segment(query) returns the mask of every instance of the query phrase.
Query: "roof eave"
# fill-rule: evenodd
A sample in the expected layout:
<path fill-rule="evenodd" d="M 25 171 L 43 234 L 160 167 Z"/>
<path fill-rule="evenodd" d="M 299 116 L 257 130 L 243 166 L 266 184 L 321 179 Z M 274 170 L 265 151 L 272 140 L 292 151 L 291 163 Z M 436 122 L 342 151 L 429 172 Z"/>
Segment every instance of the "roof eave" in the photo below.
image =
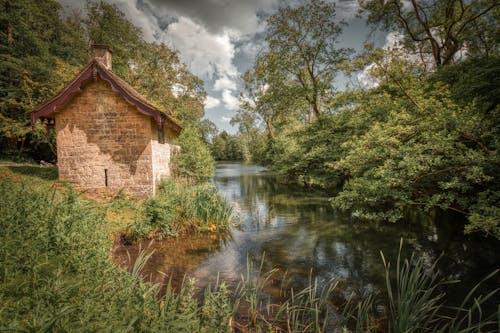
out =
<path fill-rule="evenodd" d="M 93 61 L 82 70 L 80 74 L 57 94 L 47 102 L 35 110 L 30 115 L 31 125 L 34 127 L 37 120 L 41 117 L 47 116 L 55 112 L 57 107 L 64 104 L 71 96 L 71 95 L 81 91 L 81 85 L 92 78 L 96 79 L 97 74 L 111 85 L 113 91 L 117 92 L 130 104 L 134 105 L 142 113 L 155 119 L 155 120 L 160 128 L 164 123 L 178 133 L 182 130 L 182 127 L 173 119 L 166 114 L 155 108 L 146 104 L 130 95 L 126 90 L 117 83 L 104 67 L 102 67 L 97 61 Z"/>

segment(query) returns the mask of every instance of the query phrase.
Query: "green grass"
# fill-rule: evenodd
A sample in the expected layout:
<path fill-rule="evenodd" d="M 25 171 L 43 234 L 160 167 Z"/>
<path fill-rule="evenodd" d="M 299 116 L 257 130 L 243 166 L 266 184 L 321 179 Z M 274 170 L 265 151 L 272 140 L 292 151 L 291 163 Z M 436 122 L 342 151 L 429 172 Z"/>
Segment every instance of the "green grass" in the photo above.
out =
<path fill-rule="evenodd" d="M 110 331 L 114 328 L 122 331 L 131 325 L 140 327 L 147 322 L 146 312 L 155 306 L 154 289 L 112 264 L 109 255 L 110 243 L 102 213 L 70 190 L 60 194 L 54 187 L 42 187 L 35 189 L 23 182 L 17 183 L 3 177 L 0 181 L 0 195 L 3 199 L 0 208 L 0 294 L 1 298 L 0 321 L 2 329 L 16 331 L 57 332 L 73 330 Z"/>
<path fill-rule="evenodd" d="M 226 200 L 219 195 L 214 185 L 208 183 L 195 185 L 170 179 L 164 179 L 159 186 L 158 194 L 145 200 L 141 206 L 137 221 L 130 224 L 128 230 L 128 236 L 133 239 L 142 238 L 160 238 L 193 232 L 223 232 L 227 230 L 232 216 L 232 207 Z"/>
<path fill-rule="evenodd" d="M 35 187 L 28 183 L 3 176 L 0 180 L 0 272 L 0 331 L 18 332 L 65 332 L 74 331 L 97 332 L 124 332 L 128 331 L 163 332 L 228 332 L 229 328 L 230 303 L 227 299 L 229 292 L 223 284 L 217 285 L 206 291 L 205 301 L 201 303 L 194 299 L 195 289 L 192 281 L 175 294 L 170 286 L 165 297 L 159 297 L 160 286 L 142 282 L 140 272 L 149 255 L 142 254 L 131 272 L 115 266 L 110 259 L 111 240 L 104 213 L 94 202 L 83 200 L 71 189 L 61 192 L 51 186 L 42 185 Z"/>

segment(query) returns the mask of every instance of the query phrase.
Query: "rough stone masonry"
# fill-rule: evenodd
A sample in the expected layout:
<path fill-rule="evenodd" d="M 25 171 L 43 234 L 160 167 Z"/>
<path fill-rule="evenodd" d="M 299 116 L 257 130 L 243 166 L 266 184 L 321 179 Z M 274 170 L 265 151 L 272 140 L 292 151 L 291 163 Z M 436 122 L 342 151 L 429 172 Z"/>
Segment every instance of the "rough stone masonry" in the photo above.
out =
<path fill-rule="evenodd" d="M 161 178 L 170 176 L 171 139 L 178 133 L 173 126 L 160 126 L 153 114 L 142 112 L 142 104 L 135 105 L 134 97 L 142 98 L 127 85 L 128 93 L 118 89 L 107 80 L 96 74 L 95 69 L 91 79 L 82 80 L 75 93 L 48 112 L 41 106 L 32 118 L 36 120 L 37 113 L 54 117 L 57 140 L 57 151 L 59 175 L 60 179 L 69 181 L 74 184 L 77 188 L 91 192 L 109 191 L 114 192 L 123 189 L 132 195 L 143 196 L 154 193 L 158 182 Z M 111 67 L 111 56 L 106 52 L 102 58 L 102 48 L 99 48 L 95 59 L 106 68 L 105 74 Z M 147 112 L 150 104 L 144 104 Z M 45 105 L 58 100 L 54 98 Z M 102 59 L 110 63 L 102 63 Z M 64 96 L 64 92 L 58 95 Z"/>

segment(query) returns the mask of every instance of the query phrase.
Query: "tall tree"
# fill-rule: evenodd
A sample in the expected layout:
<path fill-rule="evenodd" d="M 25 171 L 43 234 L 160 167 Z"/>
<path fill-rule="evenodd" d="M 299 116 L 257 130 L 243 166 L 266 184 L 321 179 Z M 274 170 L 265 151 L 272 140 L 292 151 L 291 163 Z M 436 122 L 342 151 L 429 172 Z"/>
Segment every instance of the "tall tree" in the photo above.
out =
<path fill-rule="evenodd" d="M 88 44 L 105 44 L 111 46 L 113 50 L 113 71 L 121 76 L 125 76 L 130 68 L 129 63 L 134 57 L 136 52 L 143 47 L 144 43 L 141 29 L 135 26 L 126 18 L 124 13 L 115 5 L 102 1 L 87 1 L 87 16 L 85 22 L 88 35 Z"/>
<path fill-rule="evenodd" d="M 60 5 L 54 0 L 32 1 L 19 0 L 19 1 L 1 0 L 0 5 L 0 146 L 4 154 L 15 151 L 22 153 L 30 136 L 36 141 L 45 137 L 39 133 L 32 135 L 28 115 L 37 104 L 54 93 L 60 84 L 54 79 L 54 75 L 61 66 L 68 68 L 80 63 L 85 56 L 85 52 L 82 48 L 82 37 L 75 35 L 75 27 L 80 24 L 72 25 L 72 22 L 63 20 L 59 15 Z"/>
<path fill-rule="evenodd" d="M 138 89 L 149 100 L 171 113 L 175 117 L 183 122 L 183 125 L 191 126 L 199 123 L 204 114 L 203 104 L 206 94 L 203 87 L 203 82 L 189 71 L 185 64 L 181 63 L 177 50 L 170 48 L 163 44 L 151 43 L 143 43 L 141 49 L 138 49 L 131 60 L 125 76 L 128 82 Z"/>
<path fill-rule="evenodd" d="M 500 2 L 496 0 L 474 0 L 470 1 L 460 0 L 412 0 L 408 1 L 396 0 L 359 0 L 362 11 L 368 12 L 368 23 L 379 25 L 388 30 L 395 30 L 404 34 L 404 44 L 407 48 L 420 54 L 424 60 L 429 55 L 435 68 L 453 63 L 460 51 L 477 52 L 482 53 L 491 51 L 494 44 L 498 45 L 499 32 L 498 27 L 500 15 L 499 10 Z M 484 27 L 478 30 L 478 26 Z"/>
<path fill-rule="evenodd" d="M 265 39 L 268 45 L 268 50 L 262 53 L 257 62 L 265 65 L 268 74 L 274 78 L 271 83 L 290 82 L 281 87 L 281 89 L 293 89 L 293 94 L 307 101 L 310 123 L 313 115 L 318 116 L 323 112 L 323 103 L 325 98 L 330 95 L 333 89 L 333 81 L 338 71 L 338 64 L 347 58 L 349 50 L 336 47 L 337 39 L 341 32 L 341 24 L 336 19 L 335 3 L 320 0 L 311 0 L 296 7 L 289 6 L 281 8 L 267 20 L 268 28 L 265 35 Z"/>

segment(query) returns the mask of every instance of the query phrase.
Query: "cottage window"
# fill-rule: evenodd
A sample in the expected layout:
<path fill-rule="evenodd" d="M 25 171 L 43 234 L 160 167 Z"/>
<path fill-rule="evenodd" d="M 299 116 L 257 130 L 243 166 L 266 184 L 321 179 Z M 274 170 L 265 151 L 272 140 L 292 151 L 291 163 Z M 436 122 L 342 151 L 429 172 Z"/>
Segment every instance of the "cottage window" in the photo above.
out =
<path fill-rule="evenodd" d="M 164 143 L 164 137 L 163 128 L 159 128 L 157 132 L 158 132 L 158 142 L 162 144 Z"/>

